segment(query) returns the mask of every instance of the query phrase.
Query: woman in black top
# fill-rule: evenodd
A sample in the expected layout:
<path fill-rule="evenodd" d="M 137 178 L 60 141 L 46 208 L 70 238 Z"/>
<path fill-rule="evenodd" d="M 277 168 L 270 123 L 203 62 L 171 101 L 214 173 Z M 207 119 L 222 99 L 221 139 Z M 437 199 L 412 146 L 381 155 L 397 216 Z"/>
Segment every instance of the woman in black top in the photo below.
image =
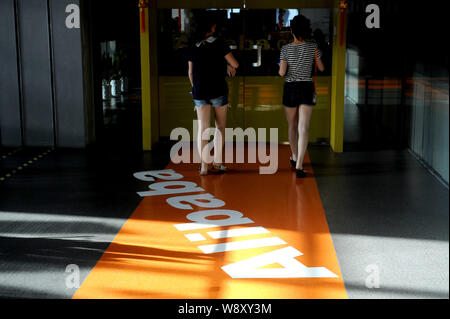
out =
<path fill-rule="evenodd" d="M 312 69 L 315 62 L 319 71 L 324 72 L 324 66 L 321 60 L 321 53 L 316 43 L 305 41 L 311 34 L 310 21 L 302 15 L 297 15 L 291 22 L 291 32 L 294 38 L 293 42 L 282 47 L 280 58 L 280 69 L 279 74 L 286 77 L 286 82 L 284 87 L 283 102 L 285 108 L 289 129 L 289 140 L 292 153 L 291 164 L 296 170 L 297 178 L 305 177 L 306 173 L 303 169 L 303 163 L 308 143 L 310 120 L 314 105 L 316 104 L 315 89 L 314 83 L 311 77 Z"/>
<path fill-rule="evenodd" d="M 207 175 L 208 171 L 208 165 L 205 159 L 208 153 L 207 149 L 203 150 L 208 142 L 202 138 L 202 134 L 210 127 L 210 120 L 211 108 L 214 108 L 216 127 L 214 141 L 214 156 L 213 169 L 223 172 L 227 168 L 223 165 L 222 158 L 222 151 L 224 144 L 228 102 L 228 88 L 225 77 L 226 73 L 230 76 L 234 76 L 239 65 L 228 46 L 220 39 L 214 36 L 216 31 L 216 23 L 211 19 L 206 18 L 199 25 L 197 34 L 200 35 L 193 47 L 189 50 L 188 59 L 189 70 L 188 75 L 193 88 L 192 93 L 197 113 L 199 124 L 197 144 L 201 159 L 200 175 Z"/>

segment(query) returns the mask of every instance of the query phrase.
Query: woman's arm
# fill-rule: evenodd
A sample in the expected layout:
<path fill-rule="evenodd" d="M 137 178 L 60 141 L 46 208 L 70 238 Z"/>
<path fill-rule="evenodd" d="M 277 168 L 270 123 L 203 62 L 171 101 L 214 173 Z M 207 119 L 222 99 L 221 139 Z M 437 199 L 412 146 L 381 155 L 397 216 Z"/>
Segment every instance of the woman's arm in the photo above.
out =
<path fill-rule="evenodd" d="M 317 58 L 317 66 L 319 71 L 322 72 L 325 70 L 325 67 L 321 59 L 322 58 Z"/>
<path fill-rule="evenodd" d="M 230 65 L 232 68 L 237 69 L 239 67 L 239 63 L 238 62 L 234 57 L 232 53 L 231 52 L 226 55 L 225 54 L 225 58 L 229 66 Z"/>
<path fill-rule="evenodd" d="M 227 72 L 228 76 L 233 77 L 236 75 L 236 69 L 232 67 L 232 66 L 228 64 L 227 67 Z"/>
<path fill-rule="evenodd" d="M 279 75 L 283 77 L 286 75 L 287 71 L 287 69 L 288 65 L 286 61 L 282 60 L 281 59 L 280 64 Z"/>
<path fill-rule="evenodd" d="M 191 61 L 189 61 L 188 64 L 189 67 L 188 74 L 189 79 L 192 86 L 192 87 L 194 86 L 193 79 L 193 62 Z"/>

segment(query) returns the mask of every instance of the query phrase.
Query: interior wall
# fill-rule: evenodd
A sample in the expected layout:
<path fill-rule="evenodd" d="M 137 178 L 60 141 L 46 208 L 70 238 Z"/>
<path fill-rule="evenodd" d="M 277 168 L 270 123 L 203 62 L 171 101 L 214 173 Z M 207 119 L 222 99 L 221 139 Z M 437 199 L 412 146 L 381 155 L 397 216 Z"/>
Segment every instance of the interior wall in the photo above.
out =
<path fill-rule="evenodd" d="M 20 107 L 20 94 L 17 43 L 16 29 L 15 0 L 2 0 L 0 3 L 0 92 L 0 145 L 11 147 L 17 147 L 22 145 L 21 108 Z"/>
<path fill-rule="evenodd" d="M 50 40 L 49 12 L 46 0 L 18 0 L 18 16 L 19 60 L 21 73 L 22 95 L 22 117 L 25 146 L 54 146 L 55 138 L 53 92 Z"/>
<path fill-rule="evenodd" d="M 1 145 L 5 146 L 68 147 L 84 147 L 86 143 L 85 110 L 81 34 L 81 28 L 67 28 L 66 23 L 67 16 L 66 7 L 70 4 L 80 5 L 80 0 L 2 0 L 0 6 L 0 18 L 2 26 L 0 30 L 2 45 L 1 55 L 0 126 L 2 136 Z"/>
<path fill-rule="evenodd" d="M 448 183 L 449 181 L 449 83 L 448 68 L 447 70 L 435 64 L 428 64 L 418 63 L 413 75 L 408 81 L 408 100 L 407 102 L 410 107 L 410 127 L 409 146 L 412 151 L 417 155 Z"/>
<path fill-rule="evenodd" d="M 349 22 L 346 79 L 346 96 L 350 107 L 357 107 L 360 117 L 365 121 L 360 128 L 374 138 L 365 146 L 374 148 L 376 143 L 384 144 L 388 147 L 397 147 L 410 150 L 414 153 L 448 184 L 449 175 L 449 52 L 444 25 L 448 18 L 445 10 L 439 10 L 440 3 L 432 1 L 421 7 L 413 6 L 398 0 L 373 0 L 369 1 L 351 1 L 349 7 Z M 380 29 L 369 29 L 365 27 L 365 20 L 368 15 L 365 11 L 366 5 L 374 3 L 380 7 Z"/>

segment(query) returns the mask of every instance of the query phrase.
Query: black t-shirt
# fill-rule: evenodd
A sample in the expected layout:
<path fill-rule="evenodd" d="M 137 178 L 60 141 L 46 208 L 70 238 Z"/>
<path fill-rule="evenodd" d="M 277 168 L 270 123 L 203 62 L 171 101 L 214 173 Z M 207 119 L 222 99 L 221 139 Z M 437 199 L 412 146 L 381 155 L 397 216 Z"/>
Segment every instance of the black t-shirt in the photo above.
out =
<path fill-rule="evenodd" d="M 226 95 L 228 94 L 228 88 L 226 78 L 227 63 L 224 57 L 231 52 L 230 48 L 226 45 L 224 41 L 216 38 L 211 37 L 199 43 L 198 43 L 188 50 L 186 56 L 187 60 L 193 62 L 193 79 L 194 85 L 192 94 L 194 98 L 198 100 L 211 99 Z"/>

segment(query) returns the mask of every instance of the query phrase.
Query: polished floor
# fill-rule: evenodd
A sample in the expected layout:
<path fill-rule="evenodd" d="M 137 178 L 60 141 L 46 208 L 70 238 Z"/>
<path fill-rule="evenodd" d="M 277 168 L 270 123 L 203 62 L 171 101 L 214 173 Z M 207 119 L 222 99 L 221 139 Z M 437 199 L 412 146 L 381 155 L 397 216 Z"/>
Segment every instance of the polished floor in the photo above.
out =
<path fill-rule="evenodd" d="M 312 174 L 302 180 L 297 180 L 290 167 L 290 163 L 286 160 L 279 163 L 277 174 L 259 175 L 259 164 L 230 164 L 228 174 L 199 176 L 197 169 L 199 164 L 170 164 L 166 171 L 158 173 L 158 181 L 152 184 L 143 180 L 139 194 L 144 198 L 130 217 L 75 295 L 76 298 L 127 298 L 131 296 L 138 298 L 214 299 L 267 298 L 321 298 L 334 299 L 347 297 L 340 270 L 314 178 Z M 289 149 L 284 146 L 279 151 L 279 158 L 289 159 Z M 166 173 L 173 176 L 165 177 Z"/>
<path fill-rule="evenodd" d="M 449 269 L 448 222 L 449 200 L 448 189 L 416 161 L 408 151 L 378 151 L 334 153 L 327 147 L 313 146 L 309 148 L 309 177 L 297 182 L 287 164 L 287 147 L 280 146 L 279 172 L 274 175 L 259 175 L 256 165 L 230 165 L 231 171 L 225 175 L 198 177 L 196 165 L 176 165 L 168 162 L 169 146 L 160 146 L 150 153 L 128 153 L 109 147 L 84 150 L 20 149 L 2 149 L 0 155 L 0 298 L 322 298 L 448 298 Z M 192 229 L 174 225 L 187 224 L 200 217 L 187 216 L 195 210 L 174 208 L 167 201 L 171 196 L 139 196 L 138 192 L 149 192 L 149 183 L 132 176 L 139 171 L 172 169 L 183 176 L 181 181 L 194 183 L 203 190 L 226 204 L 218 209 L 238 211 L 253 223 Z M 68 265 L 77 265 L 80 270 L 80 288 L 68 286 Z M 322 267 L 322 275 L 312 279 L 311 271 L 299 275 L 299 262 L 308 267 Z M 289 268 L 298 278 L 280 278 L 280 267 Z M 266 255 L 287 247 L 291 255 Z M 267 278 L 247 278 L 256 273 Z M 249 262 L 233 267 L 229 266 L 244 260 Z M 210 220 L 224 219 L 225 214 Z"/>

